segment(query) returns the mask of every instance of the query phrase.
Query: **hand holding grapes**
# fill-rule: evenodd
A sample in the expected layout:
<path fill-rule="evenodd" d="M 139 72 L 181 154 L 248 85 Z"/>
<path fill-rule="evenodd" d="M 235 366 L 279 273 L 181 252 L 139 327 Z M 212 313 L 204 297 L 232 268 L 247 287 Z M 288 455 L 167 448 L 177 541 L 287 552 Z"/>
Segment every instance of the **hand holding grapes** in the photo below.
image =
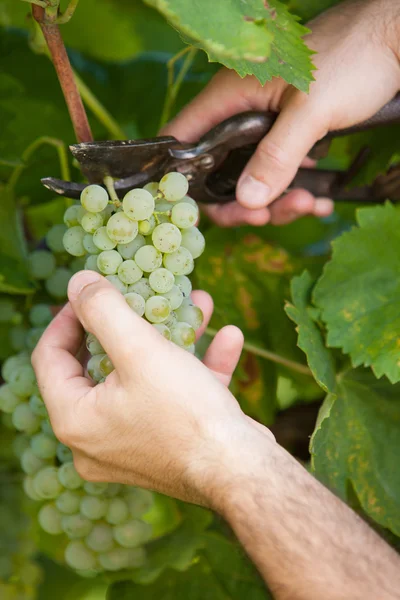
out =
<path fill-rule="evenodd" d="M 56 436 L 73 450 L 75 466 L 84 478 L 91 481 L 115 481 L 148 487 L 185 499 L 210 505 L 214 501 L 201 481 L 206 477 L 211 478 L 214 471 L 212 456 L 217 454 L 222 461 L 219 446 L 245 434 L 254 425 L 241 411 L 235 399 L 226 388 L 241 352 L 242 335 L 235 327 L 227 327 L 220 331 L 209 348 L 203 364 L 189 353 L 164 338 L 148 323 L 132 311 L 123 296 L 104 278 L 93 272 L 81 272 L 74 276 L 69 285 L 69 303 L 56 317 L 45 332 L 32 357 L 40 388 L 46 403 Z M 115 368 L 104 383 L 94 386 L 84 375 L 84 369 L 75 357 L 82 343 L 84 333 L 82 326 L 97 338 L 109 356 Z M 211 301 L 207 293 L 195 292 L 194 299 L 210 317 Z"/>
<path fill-rule="evenodd" d="M 308 95 L 294 88 L 281 79 L 276 78 L 262 86 L 255 77 L 240 78 L 233 70 L 222 69 L 204 90 L 162 131 L 163 135 L 172 135 L 182 141 L 194 142 L 215 125 L 234 114 L 250 110 L 270 110 L 280 113 L 275 125 L 260 143 L 256 152 L 244 170 L 237 187 L 237 202 L 222 206 L 206 206 L 202 209 L 219 225 L 227 227 L 245 223 L 263 225 L 268 222 L 279 225 L 288 223 L 305 214 L 313 214 L 321 217 L 329 215 L 333 209 L 332 201 L 325 198 L 316 199 L 306 190 L 294 190 L 277 200 L 293 179 L 300 165 L 311 166 L 313 161 L 306 157 L 313 145 L 329 131 L 353 125 L 371 116 L 393 97 L 400 87 L 398 18 L 399 10 L 398 0 L 363 0 L 342 3 L 323 14 L 308 25 L 312 32 L 306 39 L 307 44 L 318 53 L 312 57 L 317 69 Z"/>

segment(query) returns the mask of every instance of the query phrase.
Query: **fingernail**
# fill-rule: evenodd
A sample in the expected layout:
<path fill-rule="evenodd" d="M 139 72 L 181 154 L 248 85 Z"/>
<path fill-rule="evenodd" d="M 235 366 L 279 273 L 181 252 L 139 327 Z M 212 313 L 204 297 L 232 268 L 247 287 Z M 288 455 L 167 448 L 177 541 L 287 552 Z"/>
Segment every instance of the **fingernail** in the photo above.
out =
<path fill-rule="evenodd" d="M 261 208 L 267 205 L 270 194 L 270 190 L 269 186 L 250 175 L 245 175 L 239 182 L 237 191 L 239 204 L 249 208 Z"/>
<path fill-rule="evenodd" d="M 320 199 L 316 199 L 314 207 L 314 214 L 322 217 L 327 216 L 331 214 L 334 208 L 334 203 L 331 199 L 325 198 L 318 198 Z"/>
<path fill-rule="evenodd" d="M 79 295 L 86 286 L 99 281 L 101 277 L 99 273 L 92 271 L 81 271 L 77 273 L 70 279 L 68 287 L 68 296 L 71 297 L 71 296 L 76 297 Z"/>

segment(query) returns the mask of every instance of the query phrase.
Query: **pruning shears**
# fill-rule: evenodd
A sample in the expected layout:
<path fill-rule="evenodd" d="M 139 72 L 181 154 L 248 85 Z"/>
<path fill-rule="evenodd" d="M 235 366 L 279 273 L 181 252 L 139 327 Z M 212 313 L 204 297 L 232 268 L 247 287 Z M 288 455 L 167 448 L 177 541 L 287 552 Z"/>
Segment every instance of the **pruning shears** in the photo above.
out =
<path fill-rule="evenodd" d="M 227 119 L 205 134 L 196 144 L 182 143 L 172 137 L 157 137 L 149 139 L 120 141 L 96 141 L 71 145 L 70 149 L 90 183 L 103 184 L 105 177 L 113 177 L 116 194 L 121 198 L 131 189 L 143 186 L 150 181 L 159 181 L 164 174 L 171 171 L 178 171 L 186 175 L 190 183 L 190 194 L 196 201 L 207 204 L 223 204 L 234 200 L 236 183 L 245 165 L 255 150 L 258 142 L 269 132 L 279 114 L 270 112 L 244 112 Z M 305 188 L 317 196 L 331 197 L 338 201 L 375 202 L 384 201 L 387 197 L 400 201 L 400 171 L 395 168 L 377 179 L 372 185 L 348 188 L 348 184 L 368 159 L 369 149 L 363 148 L 347 171 L 300 168 L 288 189 Z M 383 125 L 400 124 L 400 93 L 376 114 L 366 121 L 346 129 L 331 132 L 314 146 L 310 154 L 313 158 L 321 158 L 328 150 L 330 141 L 334 138 L 364 131 Z M 48 177 L 41 180 L 45 187 L 58 194 L 77 199 L 86 184 L 66 181 Z"/>

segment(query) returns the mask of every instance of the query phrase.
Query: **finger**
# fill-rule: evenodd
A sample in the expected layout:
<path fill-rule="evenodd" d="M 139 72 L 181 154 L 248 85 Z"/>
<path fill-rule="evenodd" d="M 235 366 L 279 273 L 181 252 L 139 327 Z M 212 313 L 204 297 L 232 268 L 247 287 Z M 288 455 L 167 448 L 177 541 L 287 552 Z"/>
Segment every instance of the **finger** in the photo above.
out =
<path fill-rule="evenodd" d="M 305 215 L 314 215 L 320 217 L 325 217 L 330 215 L 334 209 L 334 205 L 333 201 L 327 198 L 315 198 L 308 190 L 299 189 L 291 191 L 281 198 L 275 201 L 269 208 L 271 215 L 271 223 L 275 225 L 285 225 Z"/>
<path fill-rule="evenodd" d="M 284 192 L 293 179 L 302 161 L 316 142 L 325 135 L 327 128 L 324 118 L 318 114 L 318 109 L 313 102 L 301 100 L 292 101 L 285 106 L 270 131 L 259 144 L 256 151 L 246 166 L 239 180 L 237 187 L 237 198 L 239 203 L 247 208 L 261 208 L 266 206 Z"/>
<path fill-rule="evenodd" d="M 196 332 L 196 341 L 203 335 L 205 330 L 208 325 L 212 315 L 213 309 L 213 301 L 211 297 L 207 292 L 200 290 L 194 290 L 191 295 L 192 301 L 202 310 L 204 319 L 202 324 Z"/>
<path fill-rule="evenodd" d="M 270 218 L 270 214 L 267 208 L 250 210 L 240 205 L 236 202 L 232 202 L 224 205 L 201 205 L 201 210 L 215 223 L 221 227 L 233 227 L 245 224 L 248 224 L 254 226 L 262 226 L 269 222 Z"/>
<path fill-rule="evenodd" d="M 92 384 L 84 375 L 83 367 L 75 356 L 79 351 L 84 336 L 84 332 L 79 321 L 75 315 L 70 304 L 67 304 L 57 315 L 45 330 L 32 355 L 32 362 L 37 378 L 38 384 L 51 416 L 59 412 L 63 411 L 65 403 L 71 404 L 74 398 L 79 398 L 92 388 Z"/>
<path fill-rule="evenodd" d="M 226 326 L 218 332 L 209 347 L 204 357 L 203 362 L 218 378 L 224 385 L 228 386 L 231 380 L 232 375 L 239 361 L 243 346 L 244 340 L 241 330 L 234 326 Z"/>
<path fill-rule="evenodd" d="M 73 276 L 69 283 L 68 294 L 71 305 L 79 320 L 87 331 L 94 334 L 107 353 L 121 378 L 130 379 L 138 358 L 150 346 L 154 352 L 165 339 L 148 323 L 134 312 L 129 306 L 120 292 L 108 281 L 98 273 L 91 271 L 81 271 Z"/>
<path fill-rule="evenodd" d="M 181 141 L 190 142 L 196 141 L 203 135 L 220 122 L 238 113 L 252 109 L 250 98 L 253 94 L 253 87 L 256 87 L 258 82 L 253 78 L 241 79 L 223 68 L 209 83 L 195 99 L 191 102 L 168 124 L 161 130 L 160 135 L 172 135 Z M 249 85 L 249 81 L 253 81 L 253 86 Z"/>

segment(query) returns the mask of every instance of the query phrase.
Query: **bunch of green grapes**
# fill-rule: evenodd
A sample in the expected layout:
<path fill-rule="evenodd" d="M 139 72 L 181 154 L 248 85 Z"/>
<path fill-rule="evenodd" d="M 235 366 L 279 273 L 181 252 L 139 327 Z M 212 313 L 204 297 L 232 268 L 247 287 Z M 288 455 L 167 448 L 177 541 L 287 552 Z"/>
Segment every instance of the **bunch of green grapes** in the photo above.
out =
<path fill-rule="evenodd" d="M 149 183 L 142 189 L 133 189 L 126 194 L 121 202 L 111 202 L 105 189 L 97 185 L 89 185 L 82 191 L 80 203 L 68 208 L 64 219 L 68 228 L 63 237 L 64 248 L 75 257 L 86 257 L 85 268 L 101 273 L 123 294 L 130 308 L 153 325 L 164 337 L 189 351 L 194 352 L 195 333 L 202 323 L 203 317 L 201 309 L 193 304 L 190 297 L 192 286 L 188 276 L 194 268 L 194 260 L 204 252 L 205 239 L 196 226 L 199 214 L 196 202 L 187 196 L 188 184 L 186 176 L 173 171 L 164 176 L 159 183 Z M 87 337 L 87 348 L 92 356 L 88 364 L 88 373 L 97 382 L 102 381 L 113 369 L 113 365 L 98 341 L 92 334 Z"/>
<path fill-rule="evenodd" d="M 25 498 L 18 480 L 19 474 L 8 461 L 8 457 L 3 457 L 0 472 L 0 600 L 33 600 L 36 596 L 36 591 L 41 579 L 41 569 L 35 562 L 36 547 L 33 538 L 33 525 L 31 517 L 26 514 L 24 508 Z M 4 444 L 5 433 L 2 429 L 0 433 Z"/>
<path fill-rule="evenodd" d="M 166 338 L 190 351 L 194 352 L 195 330 L 202 324 L 203 314 L 190 300 L 191 284 L 188 276 L 193 269 L 194 261 L 204 250 L 204 238 L 195 225 L 198 218 L 198 206 L 187 196 L 188 186 L 186 178 L 178 173 L 170 173 L 159 182 L 128 192 L 122 202 L 110 202 L 107 192 L 100 186 L 90 185 L 82 192 L 81 203 L 67 207 L 64 218 L 65 225 L 55 225 L 45 237 L 49 250 L 36 250 L 30 256 L 30 266 L 33 277 L 44 282 L 44 288 L 50 296 L 59 300 L 65 299 L 68 282 L 72 274 L 83 267 L 100 272 L 122 293 L 131 309 L 146 319 Z M 1 373 L 5 383 L 0 386 L 0 408 L 8 425 L 19 432 L 17 453 L 25 476 L 23 486 L 27 497 L 41 504 L 38 514 L 39 525 L 48 534 L 60 537 L 60 545 L 65 545 L 65 562 L 82 575 L 140 567 L 146 562 L 145 544 L 155 536 L 146 516 L 154 505 L 154 495 L 148 491 L 118 484 L 85 482 L 74 467 L 71 451 L 55 438 L 30 360 L 31 353 L 45 328 L 53 318 L 50 304 L 40 303 L 32 306 L 29 315 L 29 327 L 19 325 L 14 328 L 14 346 L 20 352 L 4 361 Z M 97 339 L 88 334 L 87 346 L 91 356 L 88 365 L 88 372 L 96 382 L 102 381 L 114 368 Z M 71 262 L 64 250 L 74 257 Z"/>

